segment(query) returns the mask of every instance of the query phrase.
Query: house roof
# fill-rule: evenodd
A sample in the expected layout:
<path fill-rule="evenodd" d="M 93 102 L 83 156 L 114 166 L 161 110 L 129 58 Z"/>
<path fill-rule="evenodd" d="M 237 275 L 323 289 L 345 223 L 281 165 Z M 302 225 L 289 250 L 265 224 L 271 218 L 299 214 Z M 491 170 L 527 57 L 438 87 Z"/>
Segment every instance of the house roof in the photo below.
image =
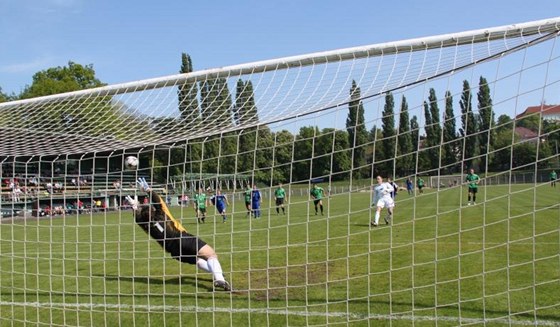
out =
<path fill-rule="evenodd" d="M 515 133 L 525 140 L 536 138 L 538 137 L 538 134 L 535 132 L 527 128 L 523 127 L 515 127 Z"/>
<path fill-rule="evenodd" d="M 545 117 L 549 115 L 555 115 L 560 114 L 560 105 L 550 105 L 542 104 L 544 105 L 533 106 L 527 107 L 525 111 L 515 117 L 518 118 L 531 114 L 542 112 L 542 115 Z"/>

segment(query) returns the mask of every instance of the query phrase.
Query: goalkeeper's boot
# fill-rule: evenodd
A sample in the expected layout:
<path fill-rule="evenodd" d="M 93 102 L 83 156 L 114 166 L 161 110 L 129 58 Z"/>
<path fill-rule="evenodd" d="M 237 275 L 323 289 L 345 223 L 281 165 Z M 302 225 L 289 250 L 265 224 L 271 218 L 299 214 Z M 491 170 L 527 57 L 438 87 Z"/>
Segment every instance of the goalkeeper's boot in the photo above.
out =
<path fill-rule="evenodd" d="M 217 289 L 221 289 L 225 291 L 230 291 L 232 290 L 231 286 L 228 281 L 222 280 L 216 280 L 214 283 L 214 288 Z"/>

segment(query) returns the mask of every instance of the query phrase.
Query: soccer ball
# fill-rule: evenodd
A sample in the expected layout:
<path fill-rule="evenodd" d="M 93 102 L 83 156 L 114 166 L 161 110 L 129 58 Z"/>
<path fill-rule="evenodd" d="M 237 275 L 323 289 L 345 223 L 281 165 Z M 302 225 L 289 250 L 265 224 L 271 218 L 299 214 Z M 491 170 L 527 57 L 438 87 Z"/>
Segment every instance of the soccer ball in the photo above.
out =
<path fill-rule="evenodd" d="M 127 156 L 125 160 L 125 165 L 127 169 L 132 170 L 136 169 L 138 166 L 138 158 L 134 156 Z"/>

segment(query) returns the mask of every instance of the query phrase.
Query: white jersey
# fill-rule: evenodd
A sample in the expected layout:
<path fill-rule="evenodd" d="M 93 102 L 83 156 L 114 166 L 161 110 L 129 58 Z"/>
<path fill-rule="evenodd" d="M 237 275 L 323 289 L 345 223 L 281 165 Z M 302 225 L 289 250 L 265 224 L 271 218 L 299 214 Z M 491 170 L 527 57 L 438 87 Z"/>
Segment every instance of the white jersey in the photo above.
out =
<path fill-rule="evenodd" d="M 372 205 L 380 207 L 394 207 L 394 202 L 390 194 L 395 191 L 393 186 L 389 183 L 385 182 L 375 186 L 373 191 L 374 195 Z"/>

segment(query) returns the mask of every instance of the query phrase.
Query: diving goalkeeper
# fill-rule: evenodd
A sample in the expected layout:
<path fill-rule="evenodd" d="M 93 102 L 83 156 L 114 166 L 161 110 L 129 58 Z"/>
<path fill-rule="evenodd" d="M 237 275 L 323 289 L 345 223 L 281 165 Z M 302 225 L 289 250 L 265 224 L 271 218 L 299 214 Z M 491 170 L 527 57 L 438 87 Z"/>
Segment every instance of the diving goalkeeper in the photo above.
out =
<path fill-rule="evenodd" d="M 231 285 L 224 279 L 222 268 L 218 260 L 217 255 L 212 247 L 198 237 L 187 232 L 180 222 L 173 217 L 163 199 L 155 192 L 150 187 L 144 178 L 139 178 L 137 181 L 140 190 L 146 192 L 151 201 L 148 205 L 140 205 L 137 199 L 130 196 L 126 197 L 127 201 L 131 204 L 136 223 L 148 234 L 158 242 L 174 259 L 191 264 L 196 264 L 198 268 L 213 274 L 214 284 L 214 289 L 221 289 L 227 291 L 231 291 Z"/>

